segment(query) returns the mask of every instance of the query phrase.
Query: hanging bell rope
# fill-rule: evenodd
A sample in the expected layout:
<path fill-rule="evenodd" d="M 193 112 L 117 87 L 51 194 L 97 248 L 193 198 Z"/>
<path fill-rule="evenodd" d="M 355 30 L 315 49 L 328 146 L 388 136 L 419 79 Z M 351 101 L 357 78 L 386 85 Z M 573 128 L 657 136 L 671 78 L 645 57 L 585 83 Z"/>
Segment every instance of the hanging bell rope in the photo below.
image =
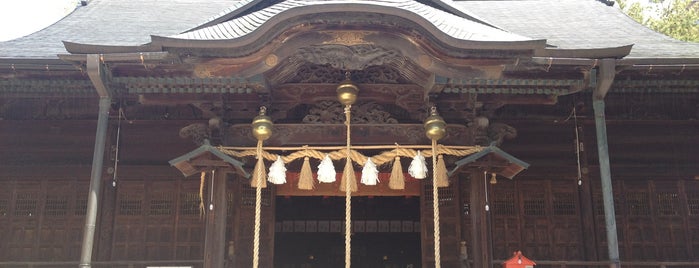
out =
<path fill-rule="evenodd" d="M 439 184 L 445 183 L 437 181 L 438 177 L 437 170 L 437 154 L 432 154 L 433 176 L 432 190 L 433 198 L 433 214 L 434 236 L 434 248 L 435 268 L 441 268 L 440 239 L 439 199 Z M 432 151 L 437 153 L 437 141 L 445 136 L 446 132 L 446 122 L 437 114 L 436 107 L 432 107 L 430 114 L 426 119 L 424 125 L 426 135 L 432 142 Z M 442 179 L 447 180 L 447 177 Z"/>
<path fill-rule="evenodd" d="M 351 140 L 350 135 L 351 131 L 350 127 L 351 119 L 351 105 L 355 103 L 359 89 L 350 79 L 350 72 L 345 72 L 346 79 L 337 88 L 337 95 L 339 102 L 345 106 L 345 123 L 347 128 L 346 141 L 346 163 L 342 179 L 345 183 L 341 183 L 341 190 L 344 186 L 345 196 L 345 268 L 351 268 L 351 263 L 351 195 L 353 191 L 356 191 L 357 187 L 352 164 L 352 159 Z M 361 159 L 360 163 L 365 163 L 366 159 Z"/>
<path fill-rule="evenodd" d="M 256 188 L 255 216 L 254 223 L 253 256 L 253 268 L 259 268 L 259 262 L 260 235 L 261 223 L 261 204 L 262 188 L 266 186 L 266 176 L 262 153 L 262 149 L 263 141 L 271 137 L 273 124 L 271 118 L 265 115 L 266 111 L 266 107 L 262 106 L 260 109 L 259 115 L 254 118 L 252 124 L 252 135 L 258 139 L 256 149 L 257 163 L 254 170 L 253 179 L 251 182 L 251 186 Z"/>

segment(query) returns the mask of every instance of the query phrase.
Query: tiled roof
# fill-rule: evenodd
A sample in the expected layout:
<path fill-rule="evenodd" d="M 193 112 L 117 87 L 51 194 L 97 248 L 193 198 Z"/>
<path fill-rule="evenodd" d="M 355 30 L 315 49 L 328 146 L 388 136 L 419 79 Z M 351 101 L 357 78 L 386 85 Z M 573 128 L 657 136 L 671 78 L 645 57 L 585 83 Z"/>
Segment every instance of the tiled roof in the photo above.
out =
<path fill-rule="evenodd" d="M 673 58 L 680 57 L 699 58 L 699 43 L 691 43 L 679 41 L 653 31 L 637 23 L 623 13 L 616 7 L 610 7 L 597 1 L 591 0 L 515 0 L 511 1 L 458 1 L 456 4 L 505 30 L 538 39 L 546 39 L 548 44 L 564 49 L 585 49 L 623 46 L 633 44 L 631 52 L 627 58 Z"/>
<path fill-rule="evenodd" d="M 112 45 L 140 45 L 150 42 L 150 35 L 170 35 L 180 33 L 192 28 L 204 22 L 222 12 L 228 13 L 227 8 L 234 8 L 243 3 L 242 1 L 220 0 L 195 1 L 189 0 L 150 1 L 146 0 L 91 0 L 88 5 L 79 7 L 72 13 L 58 22 L 36 33 L 17 39 L 5 42 L 0 42 L 0 57 L 27 58 L 57 58 L 56 54 L 67 54 L 62 41 L 69 41 L 78 43 Z"/>
<path fill-rule="evenodd" d="M 290 10 L 298 10 L 305 6 L 311 6 L 319 10 L 325 10 L 330 6 L 348 8 L 370 5 L 382 10 L 393 9 L 425 21 L 448 35 L 457 39 L 479 41 L 514 41 L 546 39 L 548 45 L 562 49 L 579 49 L 604 48 L 634 45 L 628 58 L 699 58 L 699 44 L 678 41 L 655 32 L 638 24 L 614 7 L 609 7 L 595 0 L 541 0 L 461 1 L 441 0 L 430 6 L 411 0 L 288 0 L 255 12 L 245 11 L 237 15 L 236 10 L 252 5 L 263 4 L 262 0 L 209 0 L 204 2 L 192 0 L 91 0 L 87 6 L 81 7 L 62 20 L 36 33 L 18 39 L 0 43 L 0 58 L 32 58 L 55 59 L 57 54 L 67 53 L 62 42 L 119 46 L 136 46 L 149 43 L 152 35 L 197 40 L 233 39 L 247 35 L 274 16 Z M 212 26 L 185 32 L 207 21 Z M 472 19 L 462 18 L 454 14 L 470 17 Z M 497 28 L 477 22 L 482 21 Z"/>
<path fill-rule="evenodd" d="M 254 31 L 273 17 L 284 12 L 307 7 L 308 13 L 317 12 L 319 8 L 325 8 L 329 11 L 333 9 L 349 11 L 356 7 L 371 5 L 376 10 L 383 8 L 394 8 L 404 12 L 406 11 L 427 20 L 437 28 L 451 37 L 464 40 L 479 41 L 524 41 L 532 39 L 521 35 L 510 33 L 476 22 L 443 11 L 420 3 L 413 0 L 332 0 L 288 0 L 259 11 L 222 23 L 198 30 L 172 36 L 172 38 L 194 40 L 218 40 L 235 39 L 246 35 Z"/>

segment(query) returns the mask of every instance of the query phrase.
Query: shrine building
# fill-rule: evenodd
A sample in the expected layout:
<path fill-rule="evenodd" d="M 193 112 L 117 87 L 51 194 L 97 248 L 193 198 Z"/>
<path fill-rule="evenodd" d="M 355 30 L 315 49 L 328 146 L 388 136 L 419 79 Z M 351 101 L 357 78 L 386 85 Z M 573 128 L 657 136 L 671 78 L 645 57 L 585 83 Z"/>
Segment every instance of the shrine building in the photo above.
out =
<path fill-rule="evenodd" d="M 610 1 L 586 0 L 378 0 L 250 0 L 228 1 L 83 0 L 67 17 L 31 35 L 0 43 L 0 267 L 277 267 L 281 268 L 372 267 L 499 267 L 514 255 L 536 263 L 536 267 L 699 267 L 699 43 L 680 42 L 637 24 Z"/>

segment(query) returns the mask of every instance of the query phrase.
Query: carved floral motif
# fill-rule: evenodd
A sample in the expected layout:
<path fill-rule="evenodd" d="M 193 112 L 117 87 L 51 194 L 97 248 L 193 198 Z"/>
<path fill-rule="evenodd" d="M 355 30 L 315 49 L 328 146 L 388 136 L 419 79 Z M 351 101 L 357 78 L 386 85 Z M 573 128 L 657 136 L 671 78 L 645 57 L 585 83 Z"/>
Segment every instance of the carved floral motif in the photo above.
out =
<path fill-rule="evenodd" d="M 399 66 L 408 60 L 397 51 L 393 50 L 388 50 L 384 48 L 368 44 L 354 45 L 353 46 L 329 44 L 330 45 L 313 46 L 301 48 L 290 60 L 293 61 L 303 61 L 319 65 L 329 65 L 336 69 L 343 70 L 362 70 L 370 66 L 386 65 L 390 63 Z"/>
<path fill-rule="evenodd" d="M 312 124 L 342 124 L 345 120 L 344 107 L 339 103 L 335 101 L 322 101 L 310 109 L 307 115 L 303 118 L 302 122 Z M 399 122 L 388 112 L 384 111 L 382 106 L 372 102 L 352 106 L 351 123 L 354 124 L 395 124 Z"/>

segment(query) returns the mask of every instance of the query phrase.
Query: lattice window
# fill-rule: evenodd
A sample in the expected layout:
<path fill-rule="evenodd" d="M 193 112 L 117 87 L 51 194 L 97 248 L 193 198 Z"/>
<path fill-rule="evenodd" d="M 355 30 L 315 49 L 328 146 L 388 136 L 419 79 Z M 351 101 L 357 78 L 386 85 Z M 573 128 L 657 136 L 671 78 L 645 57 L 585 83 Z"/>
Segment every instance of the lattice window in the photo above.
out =
<path fill-rule="evenodd" d="M 149 214 L 154 216 L 173 215 L 173 195 L 170 193 L 158 193 L 151 196 Z"/>
<path fill-rule="evenodd" d="M 69 205 L 68 201 L 68 197 L 64 195 L 48 194 L 45 201 L 44 216 L 63 216 L 67 215 Z"/>
<path fill-rule="evenodd" d="M 688 195 L 687 193 L 688 211 L 689 215 L 699 215 L 699 193 L 689 193 Z"/>
<path fill-rule="evenodd" d="M 679 215 L 679 195 L 676 193 L 657 193 L 656 195 L 657 199 L 657 203 L 656 207 L 658 215 L 665 216 L 674 216 Z"/>
<path fill-rule="evenodd" d="M 646 216 L 650 215 L 650 209 L 649 202 L 648 193 L 642 192 L 627 192 L 625 195 L 627 211 L 628 215 L 633 216 Z"/>
<path fill-rule="evenodd" d="M 129 194 L 121 194 L 120 198 L 119 207 L 119 214 L 122 215 L 132 216 L 133 215 L 142 215 L 142 195 Z"/>
<path fill-rule="evenodd" d="M 35 216 L 37 208 L 38 198 L 37 194 L 33 193 L 18 193 L 16 199 L 14 215 L 17 216 Z"/>
<path fill-rule="evenodd" d="M 451 201 L 455 199 L 455 194 L 452 186 L 447 187 L 442 187 L 438 188 L 439 201 L 439 205 L 442 206 L 451 205 L 452 203 Z M 425 201 L 428 205 L 432 204 L 433 199 L 432 184 L 430 183 L 424 183 L 425 188 L 424 191 Z"/>
<path fill-rule="evenodd" d="M 8 200 L 0 200 L 0 216 L 8 216 L 6 215 L 10 212 L 8 211 L 9 207 Z"/>
<path fill-rule="evenodd" d="M 499 193 L 493 197 L 492 210 L 495 215 L 515 215 L 515 208 L 514 193 L 509 192 L 507 193 Z"/>
<path fill-rule="evenodd" d="M 254 207 L 256 202 L 256 189 L 246 184 L 242 184 L 242 192 L 241 197 L 243 206 Z M 271 202 L 271 192 L 270 187 L 262 188 L 262 195 L 261 202 L 262 206 L 270 206 Z"/>
<path fill-rule="evenodd" d="M 180 215 L 200 215 L 200 198 L 198 193 L 180 193 Z"/>
<path fill-rule="evenodd" d="M 85 216 L 87 211 L 87 199 L 77 199 L 75 200 L 74 215 L 79 216 Z"/>
<path fill-rule="evenodd" d="M 524 214 L 530 216 L 546 216 L 546 209 L 545 198 L 544 194 L 529 194 L 523 202 Z"/>
<path fill-rule="evenodd" d="M 577 210 L 574 195 L 571 193 L 553 193 L 553 211 L 554 215 L 576 215 Z"/>

